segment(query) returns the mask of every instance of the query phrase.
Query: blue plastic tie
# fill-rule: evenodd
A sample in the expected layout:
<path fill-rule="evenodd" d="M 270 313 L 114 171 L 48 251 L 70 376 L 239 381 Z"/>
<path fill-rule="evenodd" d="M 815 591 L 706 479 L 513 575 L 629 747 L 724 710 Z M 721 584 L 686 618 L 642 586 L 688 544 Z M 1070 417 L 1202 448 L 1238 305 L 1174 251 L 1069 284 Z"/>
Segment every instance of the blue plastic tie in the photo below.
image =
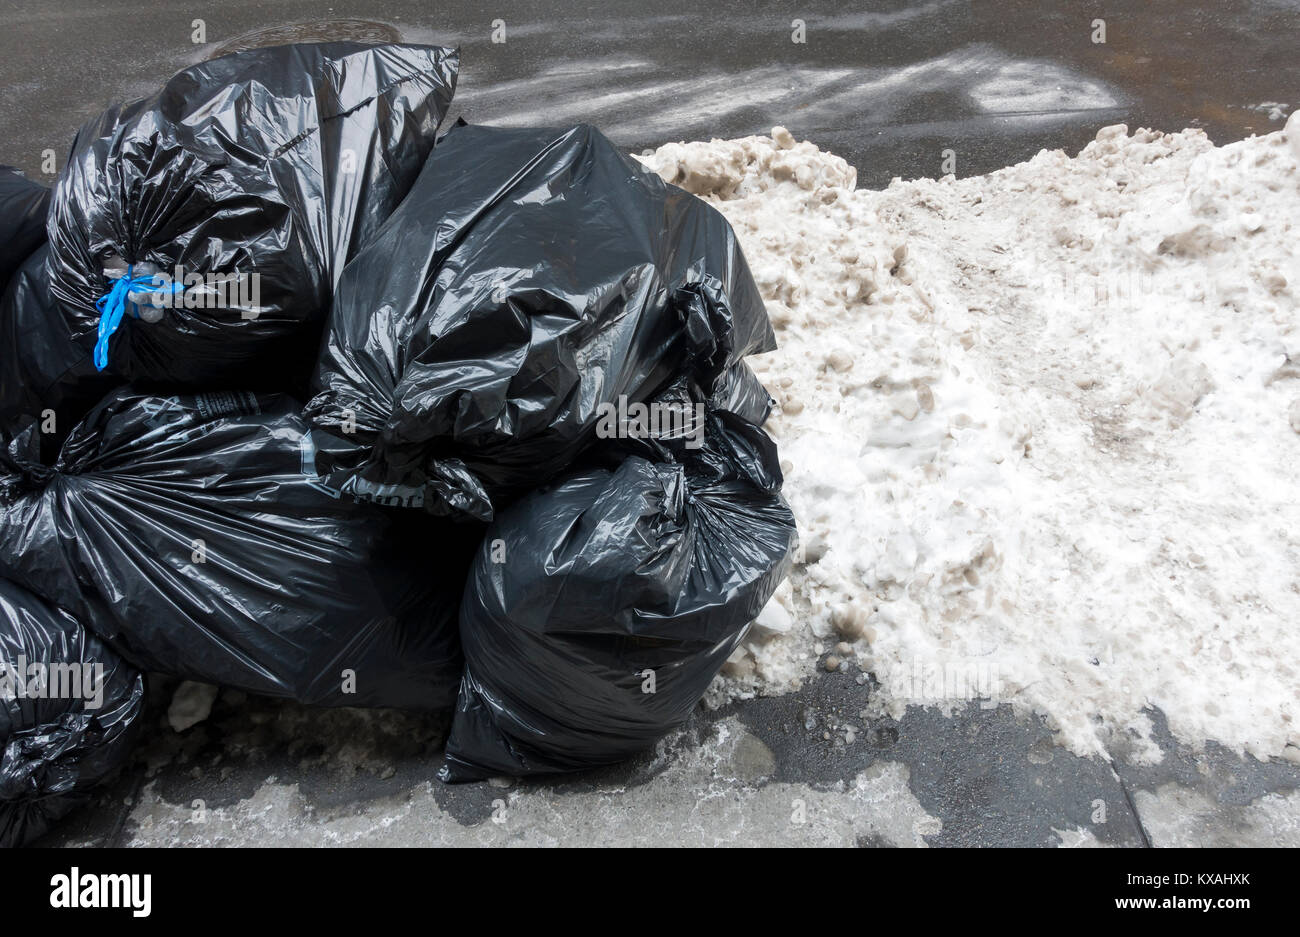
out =
<path fill-rule="evenodd" d="M 94 350 L 94 363 L 97 370 L 102 371 L 107 367 L 109 341 L 128 312 L 134 318 L 139 318 L 139 305 L 131 298 L 134 293 L 154 293 L 166 285 L 160 273 L 137 277 L 133 275 L 133 265 L 129 265 L 126 276 L 115 278 L 109 291 L 95 302 L 96 308 L 100 315 L 97 340 Z M 170 284 L 172 294 L 185 290 L 183 284 L 173 281 Z"/>

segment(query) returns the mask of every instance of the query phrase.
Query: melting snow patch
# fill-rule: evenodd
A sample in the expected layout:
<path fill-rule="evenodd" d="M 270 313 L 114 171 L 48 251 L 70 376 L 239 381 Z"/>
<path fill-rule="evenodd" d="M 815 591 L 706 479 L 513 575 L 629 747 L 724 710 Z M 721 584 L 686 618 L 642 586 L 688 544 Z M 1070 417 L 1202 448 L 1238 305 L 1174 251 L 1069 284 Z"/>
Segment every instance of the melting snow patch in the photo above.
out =
<path fill-rule="evenodd" d="M 184 681 L 175 690 L 167 712 L 167 721 L 175 732 L 183 732 L 208 718 L 218 693 L 218 687 L 192 681 Z"/>
<path fill-rule="evenodd" d="M 910 701 L 947 706 L 984 695 L 1046 714 L 1069 748 L 1083 755 L 1123 748 L 1137 759 L 1159 759 L 1145 708 L 1163 709 L 1174 735 L 1193 744 L 1215 738 L 1239 751 L 1300 761 L 1300 578 L 1300 315 L 1300 263 L 1294 248 L 1300 229 L 1300 122 L 1293 116 L 1284 131 L 1217 148 L 1199 131 L 1168 134 L 1108 127 L 1074 159 L 1056 150 L 985 177 L 897 180 L 883 191 L 857 191 L 852 167 L 777 127 L 771 137 L 665 145 L 642 160 L 664 178 L 711 200 L 733 223 L 768 304 L 781 348 L 752 360 L 779 404 L 771 422 L 787 473 L 787 495 L 800 522 L 804 555 L 714 689 L 713 698 L 785 691 L 813 672 L 819 647 L 851 641 L 857 663 L 884 683 L 876 704 L 898 716 Z"/>

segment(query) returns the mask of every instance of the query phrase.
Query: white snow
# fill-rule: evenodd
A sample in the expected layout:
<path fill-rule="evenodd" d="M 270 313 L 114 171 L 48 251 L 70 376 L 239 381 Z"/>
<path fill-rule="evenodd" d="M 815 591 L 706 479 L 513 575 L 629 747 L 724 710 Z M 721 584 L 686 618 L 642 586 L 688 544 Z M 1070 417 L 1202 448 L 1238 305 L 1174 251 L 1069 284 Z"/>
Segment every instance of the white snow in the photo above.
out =
<path fill-rule="evenodd" d="M 1267 114 L 1269 121 L 1281 121 L 1285 119 L 1288 111 L 1290 110 L 1290 105 L 1284 102 L 1277 102 L 1269 101 L 1254 105 L 1251 109 L 1257 112 Z"/>
<path fill-rule="evenodd" d="M 1245 847 L 1300 848 L 1300 792 L 1294 791 L 1288 793 L 1268 792 L 1247 805 L 1224 804 L 1200 791 L 1167 782 L 1154 791 L 1140 790 L 1135 794 L 1135 802 L 1152 845 L 1158 848 L 1241 848 Z"/>
<path fill-rule="evenodd" d="M 1213 738 L 1239 751 L 1300 761 L 1300 487 L 1300 261 L 1300 122 L 1293 114 L 1285 130 L 1218 148 L 1196 129 L 1173 135 L 1108 127 L 1074 159 L 1057 150 L 985 177 L 896 180 L 884 191 L 857 191 L 851 166 L 776 127 L 772 136 L 663 146 L 642 160 L 666 179 L 713 201 L 734 225 L 769 307 L 781 349 L 751 361 L 780 404 L 770 424 L 787 471 L 786 492 L 800 523 L 804 556 L 718 684 L 714 694 L 778 693 L 796 687 L 817 665 L 814 648 L 852 640 L 859 664 L 882 680 L 881 705 L 897 716 L 910 701 L 951 707 L 963 694 L 926 675 L 957 668 L 969 693 L 1045 714 L 1072 751 L 1157 759 L 1147 707 L 1163 710 L 1174 736 L 1196 745 Z"/>
<path fill-rule="evenodd" d="M 175 732 L 182 732 L 207 719 L 218 694 L 218 687 L 193 681 L 183 681 L 175 690 L 167 712 L 168 723 Z"/>

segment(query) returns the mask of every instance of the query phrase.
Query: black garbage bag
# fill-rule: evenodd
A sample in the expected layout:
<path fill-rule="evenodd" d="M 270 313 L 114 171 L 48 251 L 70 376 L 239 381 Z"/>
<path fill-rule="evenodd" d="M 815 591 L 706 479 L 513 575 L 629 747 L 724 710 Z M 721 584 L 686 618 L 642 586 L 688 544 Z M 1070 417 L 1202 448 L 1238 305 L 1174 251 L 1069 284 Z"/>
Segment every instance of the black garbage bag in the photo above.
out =
<path fill-rule="evenodd" d="M 59 313 L 50 295 L 47 264 L 46 224 L 52 190 L 27 179 L 11 167 L 0 167 L 0 350 L 0 398 L 0 463 L 10 458 L 39 460 L 43 451 L 54 446 L 86 408 L 116 383 L 117 379 L 87 367 L 85 351 L 76 344 L 67 319 Z M 33 449 L 15 442 L 27 427 L 39 423 L 31 438 Z M 53 383 L 48 380 L 49 373 L 57 376 Z"/>
<path fill-rule="evenodd" d="M 20 171 L 12 167 L 0 165 L 0 291 L 3 291 L 16 270 L 46 239 L 46 221 L 49 208 L 51 193 L 49 188 L 26 178 Z"/>
<path fill-rule="evenodd" d="M 318 442 L 288 396 L 231 392 L 162 398 L 125 388 L 114 391 L 71 432 L 52 468 L 5 477 L 0 494 L 7 503 L 0 517 L 0 572 L 74 614 L 142 669 L 317 705 L 384 706 L 426 711 L 448 707 L 454 698 L 461 662 L 455 617 L 476 532 L 410 511 L 393 516 L 384 508 L 339 498 L 315 473 Z"/>
<path fill-rule="evenodd" d="M 709 402 L 710 408 L 729 412 L 756 426 L 762 426 L 767 420 L 776 402 L 746 363 L 742 362 L 727 370 Z"/>
<path fill-rule="evenodd" d="M 707 390 L 742 356 L 774 348 L 774 337 L 758 290 L 728 222 L 711 206 L 648 172 L 589 125 L 561 130 L 456 126 L 441 140 L 406 200 L 345 271 L 336 293 L 316 380 L 317 394 L 305 411 L 316 426 L 354 442 L 354 451 L 323 467 L 332 484 L 359 498 L 396 495 L 433 513 L 490 518 L 495 508 L 556 475 L 594 441 L 602 404 L 644 401 L 685 373 Z"/>
<path fill-rule="evenodd" d="M 90 796 L 90 792 L 126 761 L 142 724 L 144 686 L 142 675 L 70 616 L 14 584 L 0 579 L 0 848 L 21 846 L 37 837 Z"/>
<path fill-rule="evenodd" d="M 466 666 L 440 778 L 452 782 L 573 770 L 609 763 L 650 747 L 660 736 L 682 723 L 788 571 L 797 537 L 794 518 L 778 491 L 781 479 L 774 446 L 763 431 L 727 411 L 710 414 L 702 448 L 653 459 L 631 454 L 615 467 L 595 466 L 577 470 L 502 512 L 485 536 L 468 578 L 460 619 Z"/>
<path fill-rule="evenodd" d="M 42 356 L 71 335 L 84 358 L 82 368 L 108 370 L 123 382 L 151 381 L 172 389 L 306 390 L 335 281 L 350 258 L 403 198 L 431 150 L 454 90 L 458 53 L 434 47 L 339 42 L 252 49 L 198 64 L 177 74 L 154 96 L 110 109 L 80 130 L 55 190 L 48 226 L 50 290 L 65 320 L 4 349 L 1 370 L 17 356 Z M 63 352 L 46 367 L 39 358 L 28 369 L 44 377 L 32 386 L 39 397 L 63 377 Z"/>
<path fill-rule="evenodd" d="M 73 330 L 74 322 L 59 310 L 50 293 L 47 267 L 48 245 L 43 243 L 18 269 L 0 299 L 0 349 L 3 365 L 0 369 L 0 432 L 5 450 L 0 459 L 16 459 L 19 463 L 52 461 L 63 438 L 94 403 L 119 384 L 121 379 L 109 372 L 100 372 L 88 364 L 87 354 Z"/>

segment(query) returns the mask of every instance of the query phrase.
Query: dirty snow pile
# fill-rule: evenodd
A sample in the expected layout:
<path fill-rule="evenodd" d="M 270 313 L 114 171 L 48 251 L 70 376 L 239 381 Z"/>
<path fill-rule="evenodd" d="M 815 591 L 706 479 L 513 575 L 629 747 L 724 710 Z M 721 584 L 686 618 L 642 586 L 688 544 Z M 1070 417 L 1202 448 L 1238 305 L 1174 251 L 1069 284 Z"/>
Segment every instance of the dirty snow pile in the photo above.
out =
<path fill-rule="evenodd" d="M 735 226 L 777 328 L 780 350 L 751 360 L 779 403 L 770 424 L 787 471 L 786 492 L 801 525 L 804 556 L 726 669 L 719 691 L 732 696 L 790 690 L 819 665 L 881 680 L 872 703 L 897 717 L 910 702 L 948 706 L 976 697 L 1043 713 L 1072 750 L 1155 760 L 1151 710 L 1163 711 L 1175 737 L 1196 745 L 1209 738 L 1256 755 L 1300 761 L 1300 265 L 1300 119 L 1293 115 L 1285 130 L 1218 148 L 1196 129 L 1174 134 L 1108 127 L 1074 159 L 1057 150 L 984 177 L 894 181 L 885 191 L 856 191 L 853 168 L 777 127 L 772 136 L 663 146 L 642 160 L 664 178 L 712 201 Z"/>

